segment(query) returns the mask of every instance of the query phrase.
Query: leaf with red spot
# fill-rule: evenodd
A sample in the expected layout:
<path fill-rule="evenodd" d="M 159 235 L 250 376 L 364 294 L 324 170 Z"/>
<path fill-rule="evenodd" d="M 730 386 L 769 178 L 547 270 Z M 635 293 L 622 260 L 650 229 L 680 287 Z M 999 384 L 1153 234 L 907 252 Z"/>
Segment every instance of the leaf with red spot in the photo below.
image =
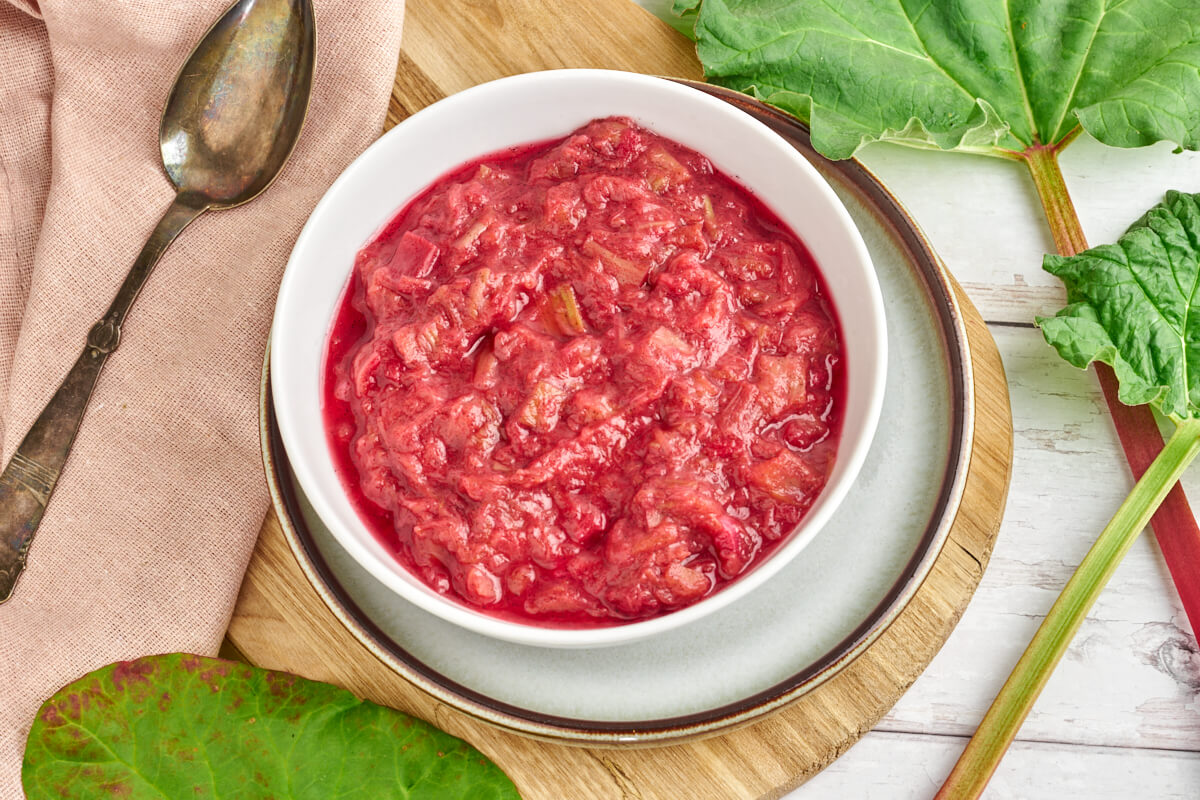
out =
<path fill-rule="evenodd" d="M 405 800 L 471 798 L 502 800 L 520 797 L 508 777 L 474 748 L 414 717 L 362 700 L 337 687 L 238 663 L 182 654 L 168 654 L 108 665 L 61 689 L 40 708 L 24 751 L 23 784 L 28 800 L 114 798 L 166 800 L 229 797 L 257 800 L 325 800 L 354 797 Z"/>

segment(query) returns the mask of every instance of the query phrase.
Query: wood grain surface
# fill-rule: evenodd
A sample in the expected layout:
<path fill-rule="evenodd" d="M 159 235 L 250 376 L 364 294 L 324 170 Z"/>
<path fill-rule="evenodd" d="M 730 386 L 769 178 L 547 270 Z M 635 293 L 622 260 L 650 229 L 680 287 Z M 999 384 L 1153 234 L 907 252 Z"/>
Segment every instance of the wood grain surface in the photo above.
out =
<path fill-rule="evenodd" d="M 1008 390 L 994 340 L 966 297 L 958 291 L 972 351 L 976 397 L 975 440 L 963 503 L 945 548 L 913 602 L 867 652 L 831 680 L 764 720 L 710 739 L 650 749 L 583 748 L 533 740 L 488 725 L 441 704 L 392 673 L 340 624 L 305 580 L 273 515 L 266 520 L 229 629 L 229 640 L 252 663 L 338 684 L 368 699 L 414 713 L 467 740 L 489 755 L 515 780 L 524 798 L 744 798 L 779 797 L 830 763 L 876 723 L 924 669 L 955 625 L 980 579 L 1000 523 L 1010 472 L 1012 445 Z M 410 0 L 388 125 L 442 96 L 488 80 L 534 69 L 593 66 L 695 78 L 701 73 L 688 41 L 627 0 L 589 0 L 549 5 L 529 0 Z"/>

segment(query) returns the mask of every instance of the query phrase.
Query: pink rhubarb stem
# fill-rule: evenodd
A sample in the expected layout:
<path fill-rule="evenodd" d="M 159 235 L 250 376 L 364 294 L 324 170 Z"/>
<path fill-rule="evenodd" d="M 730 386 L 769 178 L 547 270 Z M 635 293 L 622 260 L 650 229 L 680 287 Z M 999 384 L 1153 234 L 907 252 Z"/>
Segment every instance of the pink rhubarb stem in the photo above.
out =
<path fill-rule="evenodd" d="M 1177 479 L 1200 448 L 1200 423 L 1188 419 L 1179 425 L 1167 449 L 1149 406 L 1128 407 L 1119 401 L 1117 380 L 1109 367 L 1097 363 L 1097 373 L 1119 437 L 1137 483 L 1060 595 L 936 796 L 935 800 L 971 800 L 978 799 L 1096 598 L 1141 529 L 1150 520 L 1194 630 L 1200 628 L 1200 531 Z M 1034 181 L 1058 250 L 1063 255 L 1074 255 L 1088 246 L 1057 162 L 1058 147 L 1034 145 L 1020 154 Z M 1153 477 L 1145 484 L 1141 480 L 1148 470 Z"/>
<path fill-rule="evenodd" d="M 1150 522 L 1194 633 L 1200 629 L 1200 530 L 1181 485 L 1176 483 Z M 1056 146 L 1032 146 L 1020 155 L 1029 170 L 1041 201 L 1059 254 L 1069 256 L 1087 249 L 1088 245 L 1058 164 L 1058 153 L 1073 136 Z M 1127 406 L 1118 399 L 1118 381 L 1109 365 L 1096 363 L 1096 372 L 1119 439 L 1135 481 L 1140 479 L 1163 447 L 1163 438 L 1149 406 Z"/>

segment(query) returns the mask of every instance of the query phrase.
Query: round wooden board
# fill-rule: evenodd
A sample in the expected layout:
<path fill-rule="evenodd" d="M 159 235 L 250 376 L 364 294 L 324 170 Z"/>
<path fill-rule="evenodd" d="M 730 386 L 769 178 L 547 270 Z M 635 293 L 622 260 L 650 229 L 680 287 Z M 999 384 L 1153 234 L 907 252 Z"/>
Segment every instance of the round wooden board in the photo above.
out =
<path fill-rule="evenodd" d="M 650 749 L 583 748 L 535 740 L 501 730 L 445 706 L 402 679 L 376 659 L 333 615 L 302 573 L 273 514 L 265 521 L 229 630 L 229 641 L 252 663 L 340 685 L 368 699 L 413 713 L 469 741 L 491 757 L 513 778 L 526 800 L 570 798 L 756 798 L 781 796 L 834 760 L 877 722 L 924 669 L 953 629 L 982 575 L 1001 520 L 1011 467 L 1011 415 L 1003 369 L 991 335 L 962 290 L 955 287 L 968 337 L 974 380 L 974 437 L 964 495 L 949 538 L 920 591 L 892 625 L 863 655 L 827 682 L 765 719 L 709 739 Z M 692 78 L 700 75 L 690 43 L 628 0 L 589 0 L 549 5 L 529 0 L 456 0 L 452 2 L 410 0 L 389 125 L 447 94 L 505 75 L 556 67 L 605 67 Z"/>

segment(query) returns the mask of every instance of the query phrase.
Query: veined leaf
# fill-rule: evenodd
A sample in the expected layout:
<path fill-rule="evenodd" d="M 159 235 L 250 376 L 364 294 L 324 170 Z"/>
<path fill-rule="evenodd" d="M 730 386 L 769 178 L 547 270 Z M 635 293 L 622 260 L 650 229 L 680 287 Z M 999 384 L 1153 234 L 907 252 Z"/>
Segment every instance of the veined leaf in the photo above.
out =
<path fill-rule="evenodd" d="M 1080 124 L 1100 141 L 1117 146 L 1139 146 L 1167 139 L 1186 149 L 1200 149 L 1200 4 L 1191 0 L 867 0 L 845 3 L 832 0 L 675 0 L 678 15 L 699 9 L 694 29 L 699 55 L 710 81 L 751 94 L 810 123 L 814 147 L 830 158 L 847 158 L 868 141 L 887 140 L 908 145 L 994 154 L 1060 142 Z"/>
<path fill-rule="evenodd" d="M 667 15 L 660 14 L 665 20 L 677 30 L 690 38 L 695 40 L 694 26 L 700 0 L 674 0 L 671 10 L 671 14 Z"/>
<path fill-rule="evenodd" d="M 1082 369 L 1096 359 L 1112 365 L 1120 381 L 1120 399 L 1129 406 L 1150 403 L 1177 422 L 1187 418 L 1200 418 L 1200 196 L 1169 192 L 1164 202 L 1147 213 L 1114 244 L 1096 247 L 1070 257 L 1046 255 L 1043 268 L 1062 279 L 1067 288 L 1068 305 L 1054 317 L 1037 320 L 1047 341 L 1069 362 Z"/>
<path fill-rule="evenodd" d="M 237 663 L 172 653 L 109 665 L 63 688 L 42 706 L 31 730 L 25 753 L 23 784 L 29 800 L 76 798 L 168 799 L 185 798 L 308 799 L 361 798 L 506 800 L 519 797 L 509 778 L 471 746 L 415 718 L 366 701 L 333 686 Z"/>

